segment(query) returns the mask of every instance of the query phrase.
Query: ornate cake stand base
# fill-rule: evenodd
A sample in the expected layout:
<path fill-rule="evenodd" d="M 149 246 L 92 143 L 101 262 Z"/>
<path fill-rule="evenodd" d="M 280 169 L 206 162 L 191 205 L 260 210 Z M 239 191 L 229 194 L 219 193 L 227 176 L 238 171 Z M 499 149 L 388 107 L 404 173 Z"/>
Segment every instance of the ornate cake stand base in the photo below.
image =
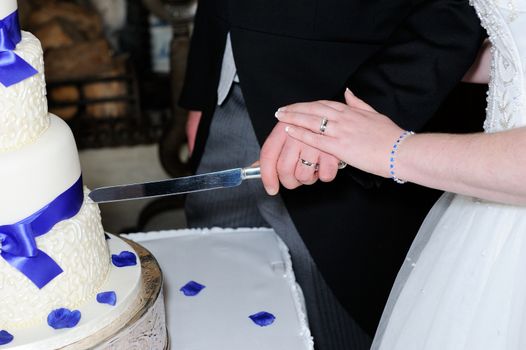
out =
<path fill-rule="evenodd" d="M 137 350 L 141 349 L 158 350 L 169 349 L 169 343 L 165 321 L 165 310 L 162 286 L 163 282 L 162 272 L 157 262 L 151 253 L 143 247 L 132 241 L 124 239 L 127 243 L 131 245 L 140 257 L 142 272 L 142 287 L 137 299 L 130 309 L 118 319 L 100 331 L 80 341 L 62 348 L 64 350 L 92 349 L 103 350 Z"/>

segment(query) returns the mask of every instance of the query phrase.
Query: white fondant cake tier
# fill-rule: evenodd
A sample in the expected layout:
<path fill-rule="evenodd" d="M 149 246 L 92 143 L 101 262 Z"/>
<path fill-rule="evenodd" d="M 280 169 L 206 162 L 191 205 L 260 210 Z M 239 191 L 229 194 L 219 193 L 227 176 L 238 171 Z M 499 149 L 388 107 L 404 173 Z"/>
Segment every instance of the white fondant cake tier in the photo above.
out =
<path fill-rule="evenodd" d="M 44 71 L 43 52 L 40 42 L 35 36 L 30 33 L 22 31 L 22 40 L 17 46 L 14 52 L 28 63 L 40 73 L 38 73 L 12 86 L 6 87 L 0 83 L 0 152 L 11 149 L 19 148 L 30 143 L 43 133 L 49 125 L 48 110 L 47 104 Z M 0 10 L 6 12 L 10 9 L 11 0 L 1 0 L 0 3 L 7 1 Z M 3 16 L 0 13 L 0 20 L 9 14 Z"/>
<path fill-rule="evenodd" d="M 85 196 L 83 206 L 77 215 L 68 220 L 62 221 L 55 225 L 52 230 L 45 234 L 36 238 L 37 247 L 46 253 L 62 268 L 63 272 L 41 289 L 37 288 L 27 277 L 0 257 L 0 330 L 13 330 L 33 324 L 45 324 L 49 312 L 59 307 L 75 308 L 92 298 L 106 280 L 109 268 L 109 252 L 101 222 L 99 207 Z"/>
<path fill-rule="evenodd" d="M 20 350 L 28 350 L 32 349 L 47 350 L 56 349 L 64 347 L 94 335 L 115 321 L 120 319 L 121 327 L 131 319 L 136 311 L 133 306 L 140 301 L 141 281 L 141 265 L 137 254 L 131 246 L 116 236 L 109 235 L 108 245 L 111 254 L 118 254 L 124 251 L 133 252 L 137 257 L 137 265 L 122 267 L 111 266 L 107 279 L 92 292 L 90 298 L 81 305 L 70 309 L 78 309 L 81 313 L 81 318 L 78 324 L 73 328 L 56 330 L 50 327 L 45 320 L 34 326 L 18 330 L 6 329 L 13 335 L 14 339 L 11 343 L 0 347 L 1 349 Z M 99 303 L 96 299 L 96 293 L 114 290 L 117 296 L 117 302 L 115 306 Z M 56 307 L 68 307 L 66 300 L 69 298 L 63 297 L 65 304 L 58 303 Z M 107 266 L 110 260 L 108 255 L 103 263 Z M 81 349 L 81 347 L 68 347 L 68 349 Z M 162 325 L 164 328 L 164 319 Z"/>
<path fill-rule="evenodd" d="M 219 349 L 238 350 L 313 350 L 313 344 L 306 316 L 301 290 L 295 281 L 291 260 L 286 246 L 271 229 L 205 229 L 152 232 L 123 235 L 139 243 L 154 255 L 163 270 L 167 312 L 167 323 L 170 333 L 171 345 L 174 350 L 184 349 L 201 350 Z M 268 312 L 276 317 L 273 323 L 263 327 L 252 322 L 249 316 L 260 312 Z M 187 296 L 179 290 L 190 281 L 194 281 L 205 286 L 196 296 Z"/>
<path fill-rule="evenodd" d="M 75 183 L 81 174 L 81 170 L 75 140 L 69 127 L 63 120 L 56 116 L 50 115 L 51 124 L 44 133 L 33 142 L 18 149 L 0 153 L 0 191 L 2 202 L 0 213 L 0 225 L 12 224 L 29 216 L 44 207 Z M 4 129 L 4 125 L 0 123 L 0 134 Z M 0 109 L 0 116 L 4 113 Z M 4 139 L 0 135 L 0 140 Z"/>
<path fill-rule="evenodd" d="M 0 1 L 0 19 L 2 19 L 6 17 L 17 9 L 17 1 L 15 0 L 4 0 Z"/>

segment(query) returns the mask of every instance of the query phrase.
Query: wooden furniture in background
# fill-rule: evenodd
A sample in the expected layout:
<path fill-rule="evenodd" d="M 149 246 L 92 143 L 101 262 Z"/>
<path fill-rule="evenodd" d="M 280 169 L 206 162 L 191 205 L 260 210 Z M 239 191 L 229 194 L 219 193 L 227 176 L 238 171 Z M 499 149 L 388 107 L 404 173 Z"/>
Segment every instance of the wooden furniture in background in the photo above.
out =
<path fill-rule="evenodd" d="M 49 110 L 67 121 L 74 133 L 79 148 L 93 148 L 155 143 L 159 140 L 171 115 L 163 112 L 157 113 L 153 116 L 142 109 L 141 96 L 142 91 L 141 84 L 146 74 L 140 76 L 137 71 L 147 71 L 141 67 L 136 69 L 133 53 L 119 52 L 109 40 L 104 30 L 103 18 L 88 0 L 19 0 L 20 17 L 23 28 L 35 34 L 43 46 Z M 147 33 L 147 20 L 142 30 Z M 142 42 L 144 52 L 149 48 Z M 136 36 L 132 39 L 139 42 Z"/>

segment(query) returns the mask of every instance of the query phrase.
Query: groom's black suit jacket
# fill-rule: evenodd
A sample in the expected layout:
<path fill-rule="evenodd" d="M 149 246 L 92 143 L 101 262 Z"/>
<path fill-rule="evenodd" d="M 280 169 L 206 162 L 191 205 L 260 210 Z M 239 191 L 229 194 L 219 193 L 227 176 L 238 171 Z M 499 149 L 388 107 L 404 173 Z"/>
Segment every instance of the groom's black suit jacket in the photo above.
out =
<path fill-rule="evenodd" d="M 246 104 L 258 138 L 262 145 L 276 123 L 274 115 L 277 108 L 294 102 L 324 99 L 341 100 L 346 86 L 379 111 L 389 116 L 404 128 L 419 131 L 426 130 L 441 102 L 459 81 L 474 59 L 483 37 L 478 18 L 466 0 L 199 0 L 185 83 L 180 102 L 184 108 L 204 111 L 193 161 L 197 163 L 202 152 L 216 102 L 218 85 L 226 36 L 230 31 L 235 60 Z M 410 184 L 400 185 L 349 169 L 340 172 L 336 181 L 280 191 L 293 220 L 328 283 L 350 313 L 369 333 L 373 334 L 395 277 L 409 246 L 425 215 L 439 193 Z M 386 150 L 386 168 L 388 163 L 388 150 Z M 470 117 L 458 114 L 456 118 Z"/>

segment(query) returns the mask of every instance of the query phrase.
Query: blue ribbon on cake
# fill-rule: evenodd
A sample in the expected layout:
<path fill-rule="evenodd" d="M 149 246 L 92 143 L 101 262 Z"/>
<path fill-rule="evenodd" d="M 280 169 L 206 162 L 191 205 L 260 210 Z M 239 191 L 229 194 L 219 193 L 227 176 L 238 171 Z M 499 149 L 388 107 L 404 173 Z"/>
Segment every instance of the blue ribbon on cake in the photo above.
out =
<path fill-rule="evenodd" d="M 16 46 L 22 39 L 17 10 L 5 18 L 0 20 L 0 81 L 6 88 L 17 83 L 39 72 L 23 59 L 14 53 Z"/>
<path fill-rule="evenodd" d="M 38 249 L 35 238 L 47 233 L 58 223 L 74 216 L 79 212 L 84 200 L 82 177 L 80 177 L 72 186 L 43 208 L 30 216 L 14 224 L 0 226 L 1 255 L 10 265 L 18 270 L 33 282 L 40 290 L 63 271 L 59 265 L 49 256 L 44 252 Z"/>

